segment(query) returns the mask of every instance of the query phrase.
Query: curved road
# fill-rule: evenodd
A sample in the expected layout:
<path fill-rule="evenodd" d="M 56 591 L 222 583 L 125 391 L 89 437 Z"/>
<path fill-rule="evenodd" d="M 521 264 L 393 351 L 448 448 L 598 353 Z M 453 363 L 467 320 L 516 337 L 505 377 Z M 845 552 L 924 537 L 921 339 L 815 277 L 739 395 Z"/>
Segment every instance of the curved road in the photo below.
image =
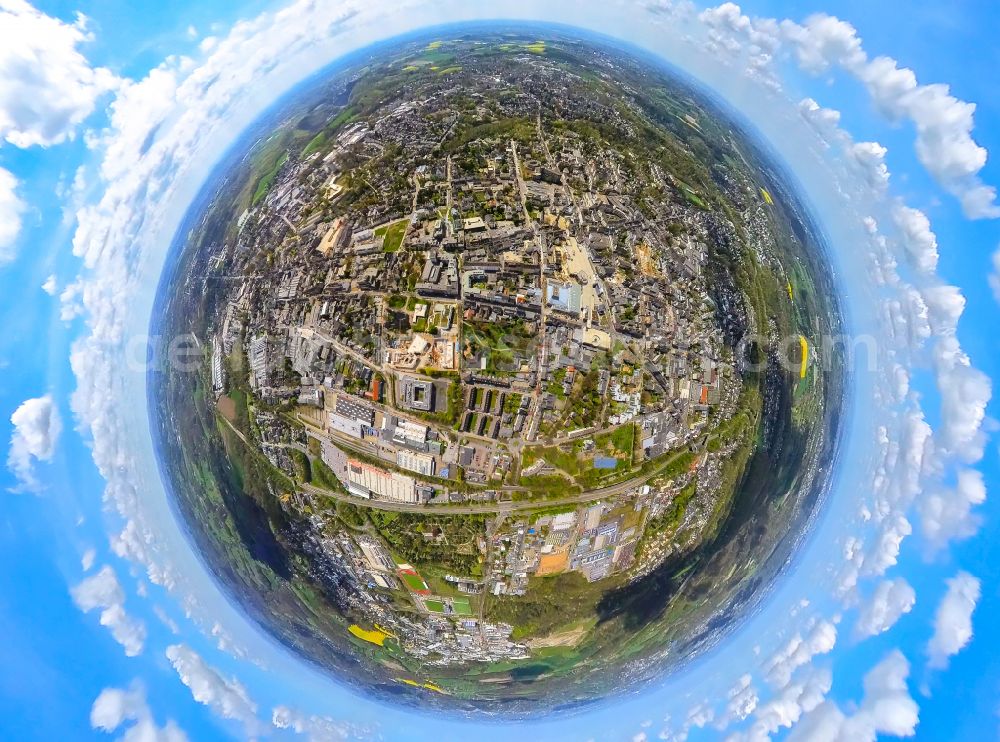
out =
<path fill-rule="evenodd" d="M 469 514 L 504 514 L 592 502 L 617 495 L 643 484 L 660 475 L 663 469 L 678 457 L 690 451 L 690 447 L 685 447 L 661 462 L 654 471 L 614 484 L 565 497 L 519 501 L 504 501 L 487 503 L 435 505 L 403 503 L 372 499 L 367 500 L 341 492 L 318 487 L 307 483 L 296 483 L 298 488 L 308 494 L 330 497 L 353 505 L 387 511 L 456 515 Z M 255 448 L 232 423 L 220 415 L 219 416 L 247 447 Z M 300 449 L 312 458 L 307 448 L 298 444 L 284 444 L 288 447 Z"/>
<path fill-rule="evenodd" d="M 470 514 L 503 514 L 592 502 L 614 496 L 641 485 L 658 476 L 666 466 L 689 449 L 682 449 L 665 460 L 653 472 L 614 484 L 569 496 L 549 499 L 449 505 L 432 505 L 401 503 L 373 499 L 367 500 L 341 492 L 329 490 L 304 483 L 297 484 L 306 493 L 330 497 L 359 506 L 382 510 L 399 512 L 432 513 L 453 515 Z"/>

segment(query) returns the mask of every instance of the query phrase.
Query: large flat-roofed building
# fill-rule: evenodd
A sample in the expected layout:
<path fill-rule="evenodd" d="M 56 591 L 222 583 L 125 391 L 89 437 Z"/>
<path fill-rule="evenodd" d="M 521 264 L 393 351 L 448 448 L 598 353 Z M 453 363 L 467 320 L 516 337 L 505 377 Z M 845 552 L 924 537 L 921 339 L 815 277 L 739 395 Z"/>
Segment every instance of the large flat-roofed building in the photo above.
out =
<path fill-rule="evenodd" d="M 268 346 L 266 337 L 262 336 L 257 336 L 251 340 L 248 353 L 251 369 L 251 386 L 255 389 L 259 389 L 267 387 L 269 382 L 268 367 Z"/>
<path fill-rule="evenodd" d="M 580 285 L 572 282 L 564 283 L 550 281 L 547 285 L 547 302 L 554 308 L 574 315 L 579 314 L 581 307 L 582 290 Z"/>
<path fill-rule="evenodd" d="M 350 459 L 347 466 L 348 488 L 352 493 L 362 497 L 369 497 L 374 496 L 380 499 L 404 503 L 418 503 L 418 497 L 415 480 L 411 477 L 395 472 L 391 472 L 356 460 Z"/>
<path fill-rule="evenodd" d="M 367 562 L 373 570 L 388 572 L 395 572 L 396 565 L 390 554 L 378 540 L 368 535 L 361 535 L 356 538 L 358 545 L 362 551 Z"/>
<path fill-rule="evenodd" d="M 416 290 L 419 295 L 427 297 L 459 297 L 459 281 L 457 260 L 452 256 L 441 254 L 430 254 L 426 260 Z"/>
<path fill-rule="evenodd" d="M 211 370 L 213 387 L 214 393 L 218 396 L 222 394 L 225 389 L 225 373 L 222 349 L 222 345 L 217 335 L 213 338 L 212 345 Z"/>
<path fill-rule="evenodd" d="M 364 436 L 365 432 L 373 427 L 375 414 L 372 408 L 360 403 L 345 396 L 338 396 L 334 410 L 329 413 L 329 422 L 332 429 L 349 436 L 360 439 Z"/>
<path fill-rule="evenodd" d="M 397 453 L 397 465 L 405 469 L 427 476 L 433 476 L 435 473 L 435 461 L 434 457 L 428 454 L 420 453 L 407 450 L 399 450 Z"/>
<path fill-rule="evenodd" d="M 424 411 L 432 411 L 434 406 L 434 383 L 429 380 L 420 379 L 404 376 L 401 380 L 401 401 L 404 406 L 413 409 Z"/>
<path fill-rule="evenodd" d="M 424 425 L 408 420 L 399 420 L 396 424 L 393 436 L 393 441 L 397 443 L 421 449 L 425 448 L 428 435 L 428 426 Z"/>

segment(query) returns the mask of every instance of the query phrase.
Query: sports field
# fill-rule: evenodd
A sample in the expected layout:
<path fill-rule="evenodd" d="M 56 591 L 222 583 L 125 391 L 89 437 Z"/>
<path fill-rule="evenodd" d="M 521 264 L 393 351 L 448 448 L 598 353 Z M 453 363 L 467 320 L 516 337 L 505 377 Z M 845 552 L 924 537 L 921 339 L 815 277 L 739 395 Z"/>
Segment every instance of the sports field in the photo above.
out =
<path fill-rule="evenodd" d="M 430 590 L 427 584 L 415 569 L 408 567 L 401 567 L 398 571 L 399 576 L 410 590 L 420 594 L 429 594 Z"/>

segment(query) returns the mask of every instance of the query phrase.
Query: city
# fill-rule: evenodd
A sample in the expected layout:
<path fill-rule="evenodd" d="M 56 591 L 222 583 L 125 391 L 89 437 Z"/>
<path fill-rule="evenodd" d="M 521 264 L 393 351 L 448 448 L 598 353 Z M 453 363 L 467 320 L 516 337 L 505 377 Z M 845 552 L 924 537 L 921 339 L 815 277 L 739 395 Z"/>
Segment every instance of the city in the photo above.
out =
<path fill-rule="evenodd" d="M 433 692 L 474 696 L 545 654 L 565 674 L 613 632 L 630 641 L 620 624 L 600 619 L 645 599 L 633 591 L 696 553 L 723 529 L 756 450 L 780 451 L 792 392 L 804 424 L 822 412 L 822 379 L 802 328 L 812 327 L 811 278 L 790 254 L 776 183 L 755 178 L 752 157 L 691 98 L 662 96 L 652 103 L 609 74 L 580 74 L 575 54 L 584 54 L 589 70 L 616 70 L 615 54 L 537 41 L 453 42 L 412 46 L 373 71 L 355 70 L 324 93 L 327 101 L 255 141 L 228 198 L 185 292 L 204 297 L 205 321 L 196 338 L 209 352 L 205 370 L 224 451 L 282 543 L 301 555 L 301 567 L 335 606 L 331 628 L 403 683 Z M 800 340 L 799 373 L 787 374 L 776 360 L 780 337 Z M 750 332 L 764 340 L 747 351 L 767 368 L 756 374 L 739 344 Z M 754 573 L 756 561 L 748 559 L 728 569 L 729 578 Z M 792 446 L 787 456 L 813 455 Z M 640 65 L 620 74 L 645 75 Z"/>

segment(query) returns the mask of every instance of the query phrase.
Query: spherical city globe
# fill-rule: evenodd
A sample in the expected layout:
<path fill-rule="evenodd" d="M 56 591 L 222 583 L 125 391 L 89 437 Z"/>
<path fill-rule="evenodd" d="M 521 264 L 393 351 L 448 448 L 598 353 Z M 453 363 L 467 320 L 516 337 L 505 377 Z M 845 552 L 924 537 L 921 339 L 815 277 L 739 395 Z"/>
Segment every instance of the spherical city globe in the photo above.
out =
<path fill-rule="evenodd" d="M 422 705 L 526 713 L 590 702 L 676 669 L 731 628 L 778 577 L 823 493 L 836 434 L 843 371 L 820 339 L 836 335 L 839 314 L 821 241 L 791 182 L 751 132 L 703 92 L 639 52 L 545 28 L 469 28 L 441 36 L 411 37 L 353 55 L 299 87 L 243 136 L 191 208 L 161 282 L 154 328 L 168 359 L 151 375 L 151 406 L 167 485 L 206 563 L 236 601 L 280 641 L 363 691 Z M 175 363 L 179 337 L 204 351 L 195 363 Z"/>

